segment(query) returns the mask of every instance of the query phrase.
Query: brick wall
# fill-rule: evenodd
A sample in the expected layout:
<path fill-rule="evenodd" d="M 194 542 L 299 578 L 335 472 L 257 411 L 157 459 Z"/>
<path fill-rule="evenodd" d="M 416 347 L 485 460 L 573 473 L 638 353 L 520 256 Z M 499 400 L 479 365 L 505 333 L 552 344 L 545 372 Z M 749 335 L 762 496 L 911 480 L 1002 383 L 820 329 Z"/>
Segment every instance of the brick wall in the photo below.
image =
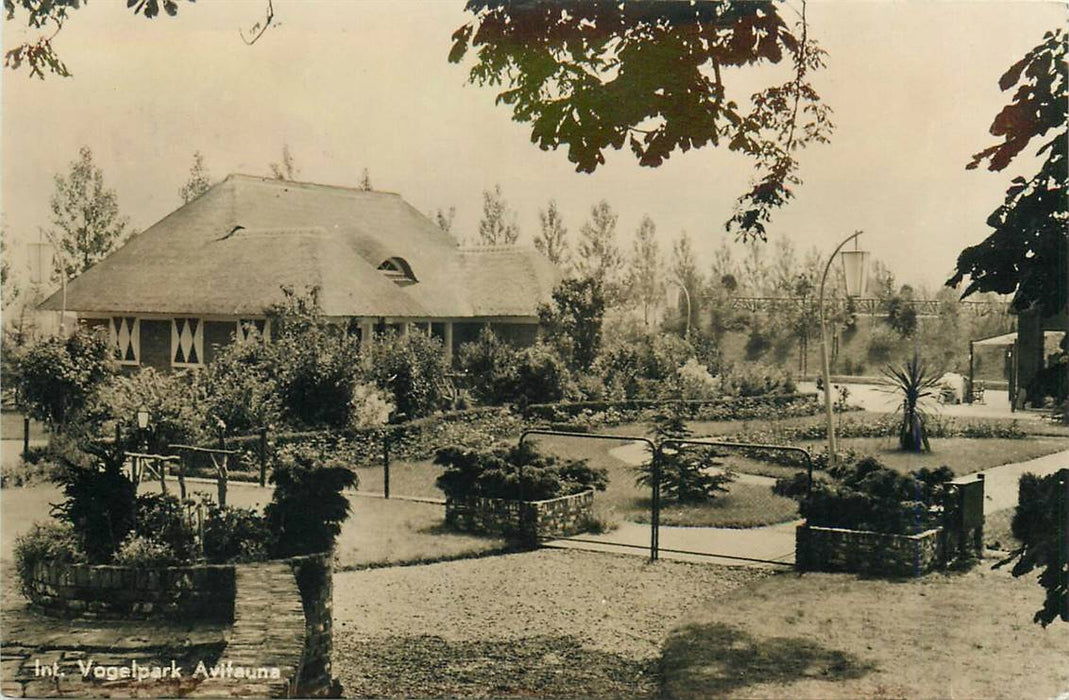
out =
<path fill-rule="evenodd" d="M 942 565 L 945 560 L 945 542 L 942 528 L 933 529 L 917 535 L 901 535 L 801 525 L 796 529 L 796 567 L 803 571 L 835 571 L 890 576 L 921 576 Z"/>
<path fill-rule="evenodd" d="M 481 534 L 503 535 L 530 545 L 542 539 L 574 535 L 586 530 L 592 517 L 593 491 L 586 491 L 579 494 L 541 501 L 523 501 L 478 497 L 462 499 L 448 499 L 446 503 L 446 523 L 459 531 Z"/>
<path fill-rule="evenodd" d="M 235 583 L 234 567 L 230 565 L 206 565 L 152 569 L 116 566 L 38 562 L 34 567 L 29 597 L 36 606 L 47 612 L 67 616 L 141 618 L 160 617 L 179 620 L 196 619 L 228 620 L 232 618 Z"/>

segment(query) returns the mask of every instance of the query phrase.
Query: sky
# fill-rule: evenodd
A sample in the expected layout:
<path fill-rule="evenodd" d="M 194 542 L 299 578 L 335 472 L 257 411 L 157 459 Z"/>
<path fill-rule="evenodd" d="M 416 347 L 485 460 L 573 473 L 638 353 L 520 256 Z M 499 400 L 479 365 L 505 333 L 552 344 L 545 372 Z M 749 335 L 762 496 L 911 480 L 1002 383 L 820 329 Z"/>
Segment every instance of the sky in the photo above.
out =
<path fill-rule="evenodd" d="M 277 24 L 251 47 L 238 34 L 262 18 L 265 0 L 220 0 L 181 5 L 178 17 L 147 20 L 126 9 L 124 0 L 95 0 L 76 11 L 53 43 L 74 77 L 29 78 L 29 71 L 0 73 L 0 201 L 16 270 L 47 220 L 54 174 L 67 172 L 81 145 L 89 145 L 134 229 L 143 230 L 182 204 L 178 194 L 198 149 L 216 180 L 232 172 L 267 175 L 287 143 L 304 181 L 356 186 L 365 167 L 376 189 L 397 192 L 422 212 L 456 207 L 455 231 L 476 238 L 484 190 L 500 184 L 528 243 L 538 229 L 538 210 L 555 198 L 573 242 L 594 203 L 605 198 L 619 214 L 618 236 L 625 251 L 644 214 L 654 219 L 664 251 L 685 229 L 706 263 L 723 241 L 732 242 L 723 225 L 754 172 L 749 160 L 712 147 L 674 155 L 659 168 L 640 168 L 629 151 L 611 152 L 595 174 L 576 173 L 563 150 L 544 152 L 530 142 L 529 126 L 512 122 L 509 109 L 494 104 L 494 90 L 467 84 L 467 67 L 447 62 L 451 33 L 467 20 L 462 1 L 408 2 L 273 0 Z M 1029 1 L 966 2 L 810 0 L 810 33 L 828 53 L 827 68 L 813 77 L 837 127 L 830 143 L 804 151 L 797 198 L 776 214 L 769 233 L 827 253 L 854 230 L 863 230 L 862 245 L 906 283 L 938 287 L 951 271 L 960 250 L 987 237 L 986 217 L 999 205 L 1011 177 L 1036 170 L 1026 155 L 1002 173 L 964 169 L 972 154 L 995 142 L 987 128 L 1011 95 L 998 91 L 999 76 L 1065 18 L 1065 3 Z M 758 75 L 724 75 L 739 97 L 747 94 Z M 5 46 L 24 35 L 16 21 L 4 21 Z"/>

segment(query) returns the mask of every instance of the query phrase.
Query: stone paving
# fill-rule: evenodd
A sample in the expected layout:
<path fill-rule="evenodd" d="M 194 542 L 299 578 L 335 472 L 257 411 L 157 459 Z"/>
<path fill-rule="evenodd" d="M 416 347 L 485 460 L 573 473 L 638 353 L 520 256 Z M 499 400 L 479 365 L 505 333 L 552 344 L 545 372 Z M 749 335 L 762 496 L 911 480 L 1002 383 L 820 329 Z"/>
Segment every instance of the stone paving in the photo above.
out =
<path fill-rule="evenodd" d="M 182 623 L 155 621 L 81 620 L 50 617 L 33 610 L 15 589 L 14 581 L 9 578 L 4 583 L 0 621 L 3 631 L 3 645 L 0 649 L 0 692 L 9 697 L 79 697 L 91 695 L 97 697 L 150 697 L 185 695 L 203 680 L 190 675 L 200 661 L 213 665 L 225 647 L 226 623 Z M 170 669 L 173 665 L 183 670 L 181 678 L 162 678 L 162 669 Z M 129 678 L 144 668 L 149 677 L 139 681 Z M 152 668 L 159 669 L 156 678 L 151 678 Z"/>

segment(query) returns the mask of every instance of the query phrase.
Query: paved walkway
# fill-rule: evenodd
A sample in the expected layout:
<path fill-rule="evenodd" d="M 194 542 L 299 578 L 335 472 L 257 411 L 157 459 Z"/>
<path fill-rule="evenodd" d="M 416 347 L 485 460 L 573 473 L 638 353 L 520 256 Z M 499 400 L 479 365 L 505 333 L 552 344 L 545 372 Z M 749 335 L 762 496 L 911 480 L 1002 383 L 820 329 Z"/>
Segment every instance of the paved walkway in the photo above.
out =
<path fill-rule="evenodd" d="M 749 529 L 661 526 L 659 542 L 661 558 L 685 561 L 777 568 L 794 564 L 795 530 L 802 520 Z M 985 515 L 1017 505 L 1018 481 L 1022 474 L 1030 472 L 1042 476 L 1069 467 L 1069 449 L 1023 462 L 994 467 L 983 471 L 985 482 Z M 584 535 L 575 539 L 555 540 L 545 544 L 551 547 L 632 554 L 638 556 L 648 556 L 651 535 L 650 526 L 625 521 L 612 531 L 599 535 Z M 648 447 L 643 443 L 635 442 L 610 450 L 610 454 L 632 465 L 640 464 L 648 459 Z M 774 482 L 763 477 L 754 478 Z"/>

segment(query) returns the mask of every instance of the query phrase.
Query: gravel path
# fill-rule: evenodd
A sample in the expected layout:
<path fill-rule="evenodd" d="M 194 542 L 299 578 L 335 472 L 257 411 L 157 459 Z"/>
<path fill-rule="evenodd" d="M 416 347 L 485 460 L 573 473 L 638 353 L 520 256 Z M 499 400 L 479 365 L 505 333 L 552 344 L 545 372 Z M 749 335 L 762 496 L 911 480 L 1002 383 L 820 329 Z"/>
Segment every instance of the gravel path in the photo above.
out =
<path fill-rule="evenodd" d="M 542 697 L 637 697 L 657 692 L 655 665 L 663 639 L 690 611 L 707 610 L 729 591 L 769 575 L 765 571 L 663 561 L 652 565 L 635 558 L 587 552 L 541 550 L 533 552 L 429 565 L 338 573 L 335 577 L 334 667 L 348 696 L 429 697 L 537 696 Z"/>

